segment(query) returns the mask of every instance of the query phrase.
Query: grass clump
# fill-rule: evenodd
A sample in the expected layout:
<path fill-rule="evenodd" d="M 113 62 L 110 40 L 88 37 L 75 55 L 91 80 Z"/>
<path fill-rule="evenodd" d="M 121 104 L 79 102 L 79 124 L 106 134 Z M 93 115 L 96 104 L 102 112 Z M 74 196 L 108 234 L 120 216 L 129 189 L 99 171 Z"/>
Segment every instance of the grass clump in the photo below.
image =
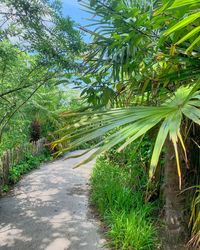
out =
<path fill-rule="evenodd" d="M 156 229 L 152 222 L 152 216 L 155 206 L 153 203 L 144 203 L 147 179 L 147 175 L 141 166 L 126 164 L 123 166 L 117 165 L 104 157 L 100 157 L 97 161 L 91 179 L 91 202 L 95 205 L 103 220 L 108 226 L 108 230 L 107 234 L 109 238 L 109 243 L 112 249 L 123 250 L 155 250 L 157 245 L 157 240 Z"/>
<path fill-rule="evenodd" d="M 146 214 L 144 210 L 140 209 L 141 210 L 137 210 L 131 209 L 130 213 L 120 212 L 113 212 L 109 217 L 110 225 L 110 229 L 108 235 L 111 239 L 111 246 L 116 249 L 125 250 L 131 249 L 129 250 L 137 249 L 135 250 L 144 249 L 155 249 L 156 241 L 156 232 L 155 228 Z"/>

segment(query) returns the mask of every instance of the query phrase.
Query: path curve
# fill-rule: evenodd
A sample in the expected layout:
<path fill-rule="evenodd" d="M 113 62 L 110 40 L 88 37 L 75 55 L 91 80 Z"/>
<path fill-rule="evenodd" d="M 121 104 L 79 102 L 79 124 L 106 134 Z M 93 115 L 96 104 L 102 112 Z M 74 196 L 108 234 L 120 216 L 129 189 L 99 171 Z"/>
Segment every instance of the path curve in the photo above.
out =
<path fill-rule="evenodd" d="M 102 247 L 105 242 L 99 231 L 99 224 L 91 213 L 88 203 L 88 181 L 94 161 L 76 170 L 72 169 L 74 165 L 86 156 L 80 158 L 65 160 L 61 159 L 48 164 L 44 164 L 41 168 L 34 171 L 27 175 L 20 181 L 9 195 L 0 199 L 0 249 L 5 250 L 9 249 L 14 250 L 91 250 L 101 249 L 106 250 Z M 71 154 L 83 152 L 77 151 Z"/>

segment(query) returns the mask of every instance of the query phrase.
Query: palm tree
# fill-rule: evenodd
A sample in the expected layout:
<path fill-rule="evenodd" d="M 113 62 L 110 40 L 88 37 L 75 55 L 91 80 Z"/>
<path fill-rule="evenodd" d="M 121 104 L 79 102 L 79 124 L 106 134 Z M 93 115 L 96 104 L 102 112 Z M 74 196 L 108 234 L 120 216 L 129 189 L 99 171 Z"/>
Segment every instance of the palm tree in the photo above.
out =
<path fill-rule="evenodd" d="M 77 165 L 84 164 L 96 156 L 119 144 L 118 151 L 122 150 L 128 145 L 154 128 L 158 131 L 150 165 L 149 172 L 149 179 L 153 179 L 162 149 L 165 145 L 165 175 L 164 188 L 165 212 L 164 219 L 169 243 L 179 243 L 186 239 L 186 221 L 184 213 L 184 194 L 179 191 L 185 187 L 184 176 L 188 163 L 186 147 L 187 129 L 192 123 L 200 125 L 200 83 L 198 79 L 199 73 L 199 52 L 198 43 L 189 43 L 190 39 L 198 35 L 196 24 L 194 33 L 194 22 L 199 15 L 195 8 L 200 4 L 190 0 L 180 0 L 170 1 L 160 8 L 158 2 L 156 6 L 151 2 L 133 0 L 121 1 L 97 1 L 82 4 L 98 17 L 95 26 L 95 30 L 90 32 L 95 36 L 90 48 L 90 52 L 85 58 L 86 67 L 88 67 L 88 77 L 94 80 L 94 74 L 98 75 L 99 81 L 112 83 L 112 86 L 116 93 L 115 100 L 110 109 L 104 108 L 90 110 L 78 113 L 65 113 L 67 117 L 73 117 L 71 124 L 64 131 L 66 136 L 60 138 L 56 143 L 68 142 L 68 147 L 63 152 L 74 148 L 83 143 L 98 138 L 102 138 L 95 146 L 96 150 L 89 158 Z M 122 95 L 125 102 L 121 102 L 121 108 L 118 104 Z M 154 18 L 151 12 L 157 7 Z M 185 35 L 185 27 L 188 31 Z M 185 12 L 187 6 L 189 11 Z M 196 13 L 191 14 L 192 10 Z M 160 16 L 161 11 L 164 15 Z"/>

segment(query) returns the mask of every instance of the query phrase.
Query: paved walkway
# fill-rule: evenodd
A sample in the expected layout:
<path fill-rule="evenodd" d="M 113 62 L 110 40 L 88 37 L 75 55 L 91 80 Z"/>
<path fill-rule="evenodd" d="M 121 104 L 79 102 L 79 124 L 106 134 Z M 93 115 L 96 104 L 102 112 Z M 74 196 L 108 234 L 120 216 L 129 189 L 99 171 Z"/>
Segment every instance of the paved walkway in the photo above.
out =
<path fill-rule="evenodd" d="M 27 175 L 20 181 L 9 195 L 0 199 L 0 249 L 5 250 L 9 249 L 16 250 L 62 250 L 66 249 L 73 250 L 91 250 L 102 249 L 104 241 L 101 237 L 99 231 L 99 224 L 95 219 L 90 210 L 88 204 L 88 181 L 91 171 L 92 163 L 77 169 L 72 169 L 75 163 L 79 162 L 80 158 L 76 159 L 70 159 L 66 161 L 60 160 L 47 164 Z"/>

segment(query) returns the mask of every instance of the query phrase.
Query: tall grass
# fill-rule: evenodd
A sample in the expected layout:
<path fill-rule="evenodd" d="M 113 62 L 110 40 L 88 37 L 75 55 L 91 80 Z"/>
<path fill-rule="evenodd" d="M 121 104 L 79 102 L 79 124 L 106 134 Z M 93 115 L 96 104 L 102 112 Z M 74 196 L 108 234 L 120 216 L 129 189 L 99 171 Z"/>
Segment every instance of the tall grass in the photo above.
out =
<path fill-rule="evenodd" d="M 108 234 L 112 240 L 110 245 L 116 249 L 124 250 L 133 249 L 137 250 L 142 249 L 155 249 L 156 241 L 156 232 L 155 228 L 151 222 L 148 218 L 145 212 L 145 209 L 136 210 L 132 209 L 130 213 L 120 212 L 115 212 L 111 213 L 109 220 L 111 222 L 110 227 Z"/>
<path fill-rule="evenodd" d="M 157 245 L 157 240 L 156 229 L 152 222 L 151 216 L 155 206 L 153 204 L 144 202 L 145 190 L 147 175 L 141 166 L 125 164 L 124 166 L 120 166 L 102 157 L 97 160 L 91 179 L 91 201 L 97 208 L 102 218 L 109 228 L 107 234 L 109 238 L 109 243 L 112 249 L 121 250 L 155 250 Z"/>

